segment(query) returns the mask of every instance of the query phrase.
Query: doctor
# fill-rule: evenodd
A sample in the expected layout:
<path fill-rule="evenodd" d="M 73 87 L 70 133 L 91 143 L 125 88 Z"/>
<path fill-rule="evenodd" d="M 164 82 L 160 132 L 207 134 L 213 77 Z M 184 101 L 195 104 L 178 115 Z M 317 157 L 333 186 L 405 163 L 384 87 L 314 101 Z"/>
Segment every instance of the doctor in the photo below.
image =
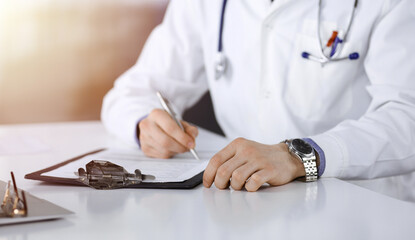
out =
<path fill-rule="evenodd" d="M 210 91 L 217 120 L 227 137 L 235 140 L 212 157 L 204 173 L 203 183 L 207 188 L 213 184 L 220 189 L 230 186 L 237 190 L 244 188 L 255 192 L 262 184 L 281 185 L 299 178 L 314 182 L 319 176 L 349 179 L 368 179 L 409 174 L 415 170 L 415 2 L 411 0 L 344 0 L 338 1 L 320 0 L 257 0 L 172 0 L 168 8 L 163 23 L 155 29 L 149 38 L 137 63 L 117 80 L 114 87 L 104 99 L 102 119 L 107 129 L 113 134 L 132 143 L 138 142 L 147 156 L 166 158 L 194 148 L 197 128 L 183 121 L 185 131 L 181 130 L 170 116 L 161 108 L 155 92 L 159 91 L 174 104 L 180 114 L 195 103 L 206 91 Z"/>

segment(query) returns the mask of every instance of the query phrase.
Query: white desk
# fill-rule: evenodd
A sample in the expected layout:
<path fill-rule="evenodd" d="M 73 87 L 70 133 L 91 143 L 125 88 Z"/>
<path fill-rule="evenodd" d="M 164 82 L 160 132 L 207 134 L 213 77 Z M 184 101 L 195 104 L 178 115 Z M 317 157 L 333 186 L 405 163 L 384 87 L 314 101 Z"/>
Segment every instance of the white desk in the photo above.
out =
<path fill-rule="evenodd" d="M 5 136 L 29 136 L 42 142 L 50 148 L 34 154 L 0 156 L 0 179 L 7 180 L 12 169 L 15 173 L 18 186 L 36 196 L 48 200 L 77 213 L 65 219 L 0 227 L 0 239 L 185 239 L 349 239 L 415 239 L 415 205 L 388 197 L 336 179 L 321 179 L 316 183 L 307 184 L 300 182 L 294 182 L 284 186 L 264 188 L 254 194 L 243 191 L 208 189 L 201 186 L 191 190 L 124 189 L 107 191 L 100 191 L 85 187 L 54 185 L 23 179 L 24 174 L 38 170 L 91 150 L 119 144 L 107 136 L 101 124 L 96 122 L 0 126 L 0 139 Z"/>

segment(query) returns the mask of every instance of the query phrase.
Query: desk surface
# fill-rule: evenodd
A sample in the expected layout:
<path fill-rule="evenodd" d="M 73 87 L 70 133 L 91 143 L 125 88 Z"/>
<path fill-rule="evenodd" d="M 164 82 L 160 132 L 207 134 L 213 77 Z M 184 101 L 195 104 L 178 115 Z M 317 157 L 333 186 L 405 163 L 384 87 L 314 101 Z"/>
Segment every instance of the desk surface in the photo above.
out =
<path fill-rule="evenodd" d="M 19 154 L 10 152 L 6 155 L 0 155 L 0 179 L 5 180 L 9 178 L 9 172 L 13 169 L 19 187 L 35 195 L 75 212 L 73 216 L 63 219 L 51 221 L 0 227 L 0 239 L 99 239 L 279 239 L 412 239 L 415 234 L 414 222 L 415 208 L 414 204 L 394 199 L 336 179 L 321 179 L 315 183 L 294 182 L 280 187 L 266 187 L 255 193 L 229 190 L 207 189 L 201 186 L 191 190 L 124 189 L 105 191 L 96 190 L 86 187 L 79 187 L 55 185 L 24 179 L 25 174 L 48 166 L 94 149 L 120 144 L 106 134 L 101 124 L 96 122 L 0 126 L 0 140 L 6 137 L 28 137 L 42 147 L 30 149 Z"/>

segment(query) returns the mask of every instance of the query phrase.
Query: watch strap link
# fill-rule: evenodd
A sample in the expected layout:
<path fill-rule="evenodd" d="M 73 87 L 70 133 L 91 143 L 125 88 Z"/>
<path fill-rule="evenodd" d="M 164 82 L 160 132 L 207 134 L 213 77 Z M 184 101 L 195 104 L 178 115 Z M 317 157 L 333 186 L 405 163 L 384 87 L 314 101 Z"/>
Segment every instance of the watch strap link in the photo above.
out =
<path fill-rule="evenodd" d="M 306 175 L 305 176 L 305 181 L 308 182 L 316 181 L 318 177 L 318 172 L 317 165 L 315 159 L 310 158 L 310 159 L 303 158 L 302 161 L 302 162 L 304 166 Z"/>

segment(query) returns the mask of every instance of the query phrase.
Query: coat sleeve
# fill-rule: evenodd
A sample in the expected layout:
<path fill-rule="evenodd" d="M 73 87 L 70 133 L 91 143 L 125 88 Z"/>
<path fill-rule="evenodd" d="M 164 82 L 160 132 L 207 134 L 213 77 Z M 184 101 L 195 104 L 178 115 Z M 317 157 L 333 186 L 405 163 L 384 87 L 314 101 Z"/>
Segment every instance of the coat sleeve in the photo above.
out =
<path fill-rule="evenodd" d="M 326 170 L 323 176 L 332 177 L 338 177 L 346 179 L 368 179 L 403 174 L 415 171 L 415 40 L 415 2 L 411 0 L 402 0 L 386 10 L 372 32 L 367 56 L 364 62 L 365 71 L 370 80 L 370 84 L 367 89 L 373 99 L 366 113 L 359 120 L 347 120 L 327 132 L 311 137 L 324 150 L 326 157 Z"/>
<path fill-rule="evenodd" d="M 136 138 L 136 125 L 142 117 L 150 113 L 153 108 L 161 108 L 155 93 L 159 91 L 172 102 L 179 114 L 192 105 L 208 90 L 203 61 L 203 53 L 201 39 L 201 21 L 200 6 L 196 6 L 198 1 L 184 0 L 172 0 L 168 7 L 162 24 L 155 28 L 149 37 L 137 62 L 134 66 L 116 80 L 114 86 L 104 98 L 101 116 L 102 121 L 109 133 L 118 137 L 128 143 L 135 144 Z"/>

